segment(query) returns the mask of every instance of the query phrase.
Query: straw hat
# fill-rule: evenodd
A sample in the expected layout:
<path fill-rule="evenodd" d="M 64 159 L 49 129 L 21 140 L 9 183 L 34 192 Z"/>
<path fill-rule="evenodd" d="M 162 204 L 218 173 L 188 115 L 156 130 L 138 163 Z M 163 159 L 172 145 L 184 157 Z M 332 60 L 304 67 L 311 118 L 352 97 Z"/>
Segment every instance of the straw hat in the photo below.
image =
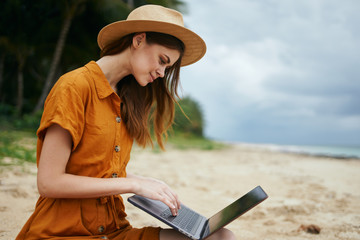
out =
<path fill-rule="evenodd" d="M 108 44 L 129 34 L 137 32 L 158 32 L 168 34 L 176 37 L 184 43 L 185 47 L 185 51 L 182 60 L 181 66 L 185 66 L 194 63 L 202 58 L 206 51 L 206 45 L 202 38 L 190 30 L 184 27 L 183 19 L 181 13 L 177 11 L 157 5 L 145 5 L 135 9 L 128 15 L 127 20 L 119 21 L 110 24 L 101 29 L 98 35 L 98 44 L 101 50 Z"/>

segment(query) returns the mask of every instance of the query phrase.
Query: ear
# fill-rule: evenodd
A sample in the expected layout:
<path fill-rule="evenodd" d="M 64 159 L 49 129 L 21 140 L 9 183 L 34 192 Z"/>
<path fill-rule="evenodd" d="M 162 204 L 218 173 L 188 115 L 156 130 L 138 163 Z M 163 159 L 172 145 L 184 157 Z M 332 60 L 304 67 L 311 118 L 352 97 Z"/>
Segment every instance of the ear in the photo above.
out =
<path fill-rule="evenodd" d="M 133 45 L 135 49 L 137 48 L 146 41 L 146 33 L 137 33 L 139 34 L 135 34 L 133 38 Z"/>

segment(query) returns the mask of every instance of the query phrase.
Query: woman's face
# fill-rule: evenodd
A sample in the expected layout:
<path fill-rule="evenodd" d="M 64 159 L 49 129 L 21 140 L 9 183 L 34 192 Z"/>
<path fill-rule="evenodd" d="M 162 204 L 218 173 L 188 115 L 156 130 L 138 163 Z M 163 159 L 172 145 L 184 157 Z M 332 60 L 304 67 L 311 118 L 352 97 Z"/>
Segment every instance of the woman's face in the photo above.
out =
<path fill-rule="evenodd" d="M 145 38 L 147 34 L 143 34 L 134 35 L 133 44 L 134 50 L 130 61 L 131 61 L 132 74 L 141 86 L 145 86 L 160 77 L 164 77 L 165 69 L 170 67 L 179 59 L 180 55 L 179 51 L 174 49 L 170 49 L 158 44 L 147 44 Z"/>

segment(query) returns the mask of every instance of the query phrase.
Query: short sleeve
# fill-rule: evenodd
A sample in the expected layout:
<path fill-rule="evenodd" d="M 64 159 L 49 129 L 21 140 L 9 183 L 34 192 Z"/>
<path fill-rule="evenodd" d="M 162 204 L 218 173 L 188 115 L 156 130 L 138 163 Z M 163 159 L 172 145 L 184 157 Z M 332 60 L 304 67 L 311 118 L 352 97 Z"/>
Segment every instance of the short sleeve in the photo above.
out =
<path fill-rule="evenodd" d="M 48 96 L 45 104 L 40 126 L 36 134 L 41 142 L 43 140 L 47 129 L 53 124 L 57 124 L 68 131 L 72 137 L 73 144 L 72 151 L 76 148 L 80 141 L 83 133 L 85 117 L 84 118 L 85 106 L 84 93 L 83 85 L 76 83 L 75 79 L 63 77 L 55 85 Z"/>

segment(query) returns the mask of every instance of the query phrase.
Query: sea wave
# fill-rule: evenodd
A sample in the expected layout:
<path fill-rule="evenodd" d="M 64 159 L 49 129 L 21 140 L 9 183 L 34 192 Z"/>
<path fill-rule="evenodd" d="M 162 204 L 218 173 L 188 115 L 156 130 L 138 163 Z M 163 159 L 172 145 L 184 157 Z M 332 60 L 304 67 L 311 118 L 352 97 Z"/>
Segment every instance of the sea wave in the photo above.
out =
<path fill-rule="evenodd" d="M 348 159 L 352 158 L 356 159 L 360 159 L 360 147 L 356 146 L 329 146 L 307 145 L 289 145 L 267 144 L 246 144 L 254 147 L 258 147 L 267 149 L 273 151 L 277 151 L 281 152 L 301 154 L 315 156 L 324 157 L 328 157 L 344 159 Z"/>

